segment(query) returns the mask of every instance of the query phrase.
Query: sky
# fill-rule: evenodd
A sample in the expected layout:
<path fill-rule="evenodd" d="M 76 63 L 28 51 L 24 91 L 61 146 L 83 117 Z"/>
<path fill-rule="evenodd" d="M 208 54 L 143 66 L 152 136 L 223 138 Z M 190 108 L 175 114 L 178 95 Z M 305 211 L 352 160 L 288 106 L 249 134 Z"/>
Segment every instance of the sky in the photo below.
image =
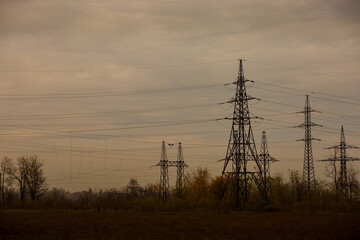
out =
<path fill-rule="evenodd" d="M 161 141 L 172 144 L 167 150 L 169 160 L 176 160 L 178 142 L 182 143 L 185 161 L 190 166 L 186 171 L 191 172 L 200 167 L 207 167 L 213 177 L 220 175 L 229 138 L 231 122 L 223 119 L 232 113 L 233 105 L 225 104 L 235 93 L 234 83 L 238 72 L 238 59 L 244 59 L 245 77 L 254 82 L 247 82 L 247 93 L 257 99 L 249 102 L 250 114 L 260 117 L 251 121 L 259 153 L 262 131 L 266 131 L 270 154 L 279 160 L 271 166 L 271 174 L 282 173 L 285 177 L 290 169 L 302 171 L 304 150 L 304 143 L 296 140 L 304 138 L 304 129 L 296 127 L 304 121 L 303 109 L 306 95 L 310 95 L 311 108 L 319 111 L 312 113 L 312 121 L 323 126 L 312 128 L 312 136 L 322 140 L 313 142 L 315 175 L 318 180 L 325 180 L 325 164 L 317 161 L 332 156 L 333 152 L 324 148 L 339 144 L 341 126 L 343 124 L 348 145 L 360 146 L 360 76 L 360 2 L 355 0 L 308 0 L 302 1 L 280 0 L 270 1 L 260 0 L 194 1 L 156 0 L 151 1 L 93 0 L 0 0 L 0 156 L 8 156 L 14 159 L 22 155 L 36 154 L 43 163 L 49 187 L 61 187 L 71 191 L 125 187 L 130 178 L 135 178 L 143 185 L 159 182 L 160 169 L 154 166 L 160 161 Z M 170 168 L 170 185 L 175 185 L 176 169 Z M 360 150 L 349 150 L 349 156 L 360 157 Z M 360 172 L 360 163 L 352 163 L 353 167 Z"/>

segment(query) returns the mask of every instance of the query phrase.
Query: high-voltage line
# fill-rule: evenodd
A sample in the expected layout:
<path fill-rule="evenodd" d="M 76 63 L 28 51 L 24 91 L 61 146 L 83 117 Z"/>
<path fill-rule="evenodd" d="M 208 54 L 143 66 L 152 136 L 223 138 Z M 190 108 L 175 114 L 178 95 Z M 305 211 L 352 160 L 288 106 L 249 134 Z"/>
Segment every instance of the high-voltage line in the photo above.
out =
<path fill-rule="evenodd" d="M 348 158 L 346 149 L 350 149 L 359 148 L 357 147 L 351 146 L 346 144 L 344 130 L 343 126 L 341 126 L 341 131 L 340 144 L 338 145 L 327 148 L 328 149 L 334 149 L 335 151 L 334 157 L 322 160 L 320 161 L 324 162 L 328 161 L 333 162 L 340 162 L 340 171 L 339 176 L 335 176 L 335 178 L 338 178 L 339 186 L 342 193 L 347 196 L 349 192 L 349 185 L 350 187 L 347 168 L 347 162 L 350 161 L 360 161 L 360 158 L 349 157 Z M 340 152 L 340 156 L 338 156 L 337 152 Z M 336 164 L 335 167 L 336 169 Z"/>
<path fill-rule="evenodd" d="M 181 142 L 179 142 L 177 161 L 169 161 L 167 155 L 165 141 L 163 141 L 162 144 L 160 162 L 155 166 L 160 166 L 161 169 L 160 174 L 160 198 L 164 201 L 166 201 L 170 196 L 170 185 L 169 181 L 168 168 L 171 167 L 177 167 L 176 193 L 178 197 L 183 197 L 184 195 L 184 169 L 189 165 L 185 164 L 183 154 Z"/>
<path fill-rule="evenodd" d="M 270 163 L 277 161 L 279 161 L 269 155 L 267 140 L 265 131 L 263 131 L 262 134 L 261 149 L 259 157 L 261 162 L 263 171 L 262 172 L 262 180 L 263 192 L 262 190 L 263 197 L 266 201 L 269 198 L 271 186 L 270 177 L 271 177 L 270 172 Z"/>
<path fill-rule="evenodd" d="M 239 63 L 239 70 L 237 80 L 233 83 L 236 87 L 236 95 L 227 103 L 234 103 L 234 108 L 233 113 L 231 118 L 225 118 L 232 120 L 232 125 L 223 169 L 219 191 L 219 198 L 222 199 L 229 185 L 231 185 L 231 192 L 237 208 L 240 207 L 240 202 L 241 200 L 244 206 L 247 201 L 249 193 L 249 187 L 251 179 L 253 179 L 257 185 L 260 191 L 264 191 L 261 186 L 262 167 L 257 152 L 250 120 L 251 119 L 248 104 L 248 100 L 255 99 L 252 97 L 247 95 L 245 82 L 249 81 L 245 79 L 244 74 L 242 61 L 240 58 Z M 249 171 L 248 166 L 248 161 L 254 161 L 256 164 L 254 171 Z"/>
<path fill-rule="evenodd" d="M 298 127 L 304 127 L 305 131 L 305 137 L 299 140 L 305 142 L 304 156 L 303 173 L 303 180 L 305 184 L 307 192 L 309 197 L 311 197 L 312 193 L 315 189 L 316 188 L 315 175 L 313 159 L 312 144 L 312 140 L 318 140 L 320 139 L 313 138 L 311 134 L 311 127 L 314 126 L 321 126 L 317 124 L 316 124 L 311 121 L 311 112 L 317 112 L 311 108 L 309 99 L 309 95 L 306 95 L 306 98 L 304 110 L 299 113 L 304 113 L 305 118 L 305 122 Z"/>

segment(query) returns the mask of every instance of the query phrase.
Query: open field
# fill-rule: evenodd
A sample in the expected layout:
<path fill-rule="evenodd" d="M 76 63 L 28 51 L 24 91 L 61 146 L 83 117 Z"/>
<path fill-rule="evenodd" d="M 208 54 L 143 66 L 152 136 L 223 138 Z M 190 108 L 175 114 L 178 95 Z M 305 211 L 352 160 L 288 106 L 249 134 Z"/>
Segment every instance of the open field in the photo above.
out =
<path fill-rule="evenodd" d="M 192 212 L 103 212 L 68 210 L 59 211 L 31 210 L 2 210 L 0 214 L 0 239 L 359 239 L 360 233 L 360 216 L 351 214 L 318 214 L 287 212 L 267 213 L 260 213 L 246 212 L 236 213 L 200 212 L 196 213 Z"/>

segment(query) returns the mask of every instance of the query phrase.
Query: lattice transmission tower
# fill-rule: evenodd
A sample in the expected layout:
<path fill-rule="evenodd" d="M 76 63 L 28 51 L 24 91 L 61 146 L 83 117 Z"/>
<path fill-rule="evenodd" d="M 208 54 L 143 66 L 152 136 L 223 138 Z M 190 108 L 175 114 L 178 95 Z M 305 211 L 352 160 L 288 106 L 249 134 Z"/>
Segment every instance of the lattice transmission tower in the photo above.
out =
<path fill-rule="evenodd" d="M 186 163 L 185 165 L 184 159 L 182 147 L 181 142 L 179 142 L 178 149 L 177 159 L 176 163 L 177 171 L 176 188 L 176 192 L 178 197 L 181 198 L 184 196 L 184 184 L 185 180 L 184 169 L 189 166 Z"/>
<path fill-rule="evenodd" d="M 321 126 L 321 125 L 313 123 L 311 120 L 311 112 L 317 112 L 311 108 L 309 99 L 309 95 L 306 95 L 306 99 L 305 104 L 304 111 L 303 111 L 299 113 L 304 113 L 305 118 L 305 122 L 298 127 L 304 127 L 305 131 L 305 137 L 299 140 L 305 142 L 304 158 L 303 171 L 303 180 L 305 184 L 308 195 L 311 196 L 312 192 L 316 189 L 315 175 L 313 158 L 312 145 L 312 140 L 320 140 L 312 137 L 311 132 L 311 127 L 314 126 Z"/>
<path fill-rule="evenodd" d="M 233 83 L 236 87 L 236 95 L 227 103 L 234 103 L 234 108 L 233 113 L 231 118 L 225 118 L 232 120 L 232 125 L 223 169 L 219 191 L 219 197 L 221 200 L 230 184 L 231 188 L 232 199 L 234 199 L 236 208 L 240 207 L 240 201 L 242 201 L 243 206 L 244 206 L 248 198 L 250 182 L 252 178 L 257 185 L 260 191 L 264 191 L 260 186 L 261 182 L 262 170 L 260 161 L 257 152 L 251 125 L 251 119 L 248 104 L 248 100 L 255 99 L 252 97 L 247 95 L 246 90 L 246 82 L 249 81 L 244 78 L 243 62 L 240 58 L 239 63 L 239 70 L 237 80 Z M 255 162 L 255 168 L 250 170 L 247 163 L 251 161 Z"/>
<path fill-rule="evenodd" d="M 160 198 L 164 201 L 166 201 L 170 196 L 170 186 L 168 170 L 169 167 L 176 167 L 177 169 L 176 188 L 176 193 L 178 197 L 183 197 L 184 195 L 184 169 L 188 167 L 188 166 L 184 161 L 183 152 L 181 142 L 179 142 L 177 161 L 169 161 L 167 155 L 166 146 L 165 141 L 162 142 L 161 155 L 160 162 L 154 166 L 160 166 L 161 169 L 160 174 L 160 182 L 159 186 L 160 190 Z"/>
<path fill-rule="evenodd" d="M 169 162 L 168 160 L 165 142 L 166 141 L 162 141 L 162 144 L 160 162 L 155 166 L 160 166 L 161 169 L 160 172 L 160 197 L 163 201 L 165 201 L 169 198 L 170 194 L 169 177 L 168 172 Z"/>
<path fill-rule="evenodd" d="M 270 163 L 277 161 L 274 157 L 270 156 L 268 149 L 267 139 L 265 131 L 263 131 L 262 134 L 261 148 L 259 156 L 260 162 L 261 162 L 263 171 L 262 172 L 262 183 L 263 189 L 262 194 L 263 192 L 263 197 L 266 201 L 269 198 L 271 186 L 270 177 L 271 177 L 270 172 Z"/>
<path fill-rule="evenodd" d="M 347 149 L 351 149 L 358 148 L 358 147 L 351 146 L 346 144 L 344 130 L 343 126 L 342 125 L 341 130 L 340 144 L 338 145 L 327 148 L 328 149 L 334 149 L 335 151 L 334 157 L 322 160 L 320 161 L 324 162 L 328 161 L 337 163 L 338 161 L 340 164 L 340 172 L 338 177 L 339 187 L 342 193 L 347 196 L 349 193 L 349 182 L 347 166 L 347 162 L 352 161 L 360 161 L 360 159 L 359 158 L 349 157 L 347 155 Z M 340 156 L 338 156 L 338 153 L 340 153 Z M 337 176 L 334 177 L 337 178 Z M 336 169 L 336 164 L 335 167 Z"/>

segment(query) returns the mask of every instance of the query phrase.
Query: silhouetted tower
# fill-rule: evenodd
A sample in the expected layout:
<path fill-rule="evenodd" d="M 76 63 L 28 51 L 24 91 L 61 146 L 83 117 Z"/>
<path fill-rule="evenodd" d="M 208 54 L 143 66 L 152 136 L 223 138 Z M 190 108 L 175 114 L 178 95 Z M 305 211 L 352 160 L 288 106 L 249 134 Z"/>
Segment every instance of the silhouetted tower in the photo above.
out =
<path fill-rule="evenodd" d="M 279 161 L 269 155 L 267 140 L 265 131 L 263 131 L 262 134 L 261 149 L 259 157 L 260 161 L 261 162 L 263 171 L 262 172 L 262 181 L 263 191 L 262 191 L 264 200 L 267 200 L 270 194 L 270 163 L 272 162 Z"/>
<path fill-rule="evenodd" d="M 320 160 L 324 162 L 327 161 L 331 161 L 340 162 L 340 171 L 338 179 L 340 189 L 343 194 L 348 195 L 349 191 L 349 181 L 347 167 L 347 162 L 350 161 L 360 161 L 360 159 L 358 158 L 348 157 L 347 155 L 347 151 L 345 150 L 349 149 L 358 148 L 358 147 L 351 146 L 346 144 L 344 130 L 343 125 L 341 128 L 341 133 L 340 144 L 335 146 L 330 147 L 327 149 L 334 149 L 335 151 L 334 158 L 324 159 L 326 160 Z M 340 154 L 339 158 L 338 156 L 338 151 Z"/>
<path fill-rule="evenodd" d="M 160 198 L 164 201 L 166 201 L 168 198 L 170 194 L 169 187 L 169 180 L 168 171 L 169 161 L 168 161 L 166 148 L 165 141 L 162 142 L 161 156 L 160 161 L 156 166 L 160 166 L 161 167 L 160 178 Z"/>
<path fill-rule="evenodd" d="M 177 170 L 176 190 L 177 196 L 180 198 L 184 196 L 184 180 L 185 176 L 184 175 L 184 171 L 185 167 L 189 167 L 185 164 L 184 159 L 183 152 L 181 142 L 179 142 L 177 158 L 176 164 Z"/>
<path fill-rule="evenodd" d="M 315 180 L 315 176 L 313 159 L 312 144 L 312 140 L 318 140 L 320 139 L 313 138 L 311 134 L 311 127 L 314 126 L 321 126 L 319 125 L 311 122 L 311 112 L 315 112 L 310 106 L 309 95 L 306 95 L 306 100 L 305 104 L 304 111 L 303 111 L 299 113 L 304 113 L 305 119 L 305 123 L 300 125 L 300 127 L 304 127 L 305 131 L 305 138 L 300 140 L 305 142 L 304 158 L 303 173 L 303 180 L 305 184 L 307 191 L 307 192 L 311 197 L 311 193 L 315 190 L 316 185 Z"/>
<path fill-rule="evenodd" d="M 232 126 L 225 159 L 222 174 L 219 192 L 219 198 L 221 199 L 224 195 L 229 185 L 231 185 L 232 194 L 235 201 L 235 206 L 239 208 L 241 199 L 244 205 L 247 201 L 249 190 L 249 180 L 254 179 L 256 184 L 259 184 L 261 180 L 261 165 L 259 161 L 251 125 L 250 120 L 251 119 L 248 104 L 248 100 L 255 99 L 252 97 L 247 95 L 246 91 L 246 87 L 245 83 L 249 80 L 245 80 L 242 61 L 240 58 L 239 63 L 239 72 L 236 82 L 232 83 L 236 86 L 236 95 L 227 103 L 234 103 L 234 108 L 233 113 L 231 118 L 225 118 L 232 120 Z M 251 172 L 248 168 L 248 161 L 255 161 L 257 166 L 256 170 Z"/>
<path fill-rule="evenodd" d="M 170 187 L 168 169 L 170 167 L 177 167 L 176 192 L 176 193 L 178 197 L 182 197 L 184 194 L 184 169 L 189 165 L 185 164 L 183 154 L 182 147 L 181 143 L 179 143 L 177 159 L 177 161 L 170 161 L 168 160 L 166 148 L 165 141 L 162 141 L 162 146 L 160 162 L 154 166 L 160 166 L 161 170 L 160 175 L 160 185 L 159 183 L 160 191 L 160 198 L 164 201 L 166 201 L 170 196 Z M 173 146 L 173 144 L 170 145 Z"/>

